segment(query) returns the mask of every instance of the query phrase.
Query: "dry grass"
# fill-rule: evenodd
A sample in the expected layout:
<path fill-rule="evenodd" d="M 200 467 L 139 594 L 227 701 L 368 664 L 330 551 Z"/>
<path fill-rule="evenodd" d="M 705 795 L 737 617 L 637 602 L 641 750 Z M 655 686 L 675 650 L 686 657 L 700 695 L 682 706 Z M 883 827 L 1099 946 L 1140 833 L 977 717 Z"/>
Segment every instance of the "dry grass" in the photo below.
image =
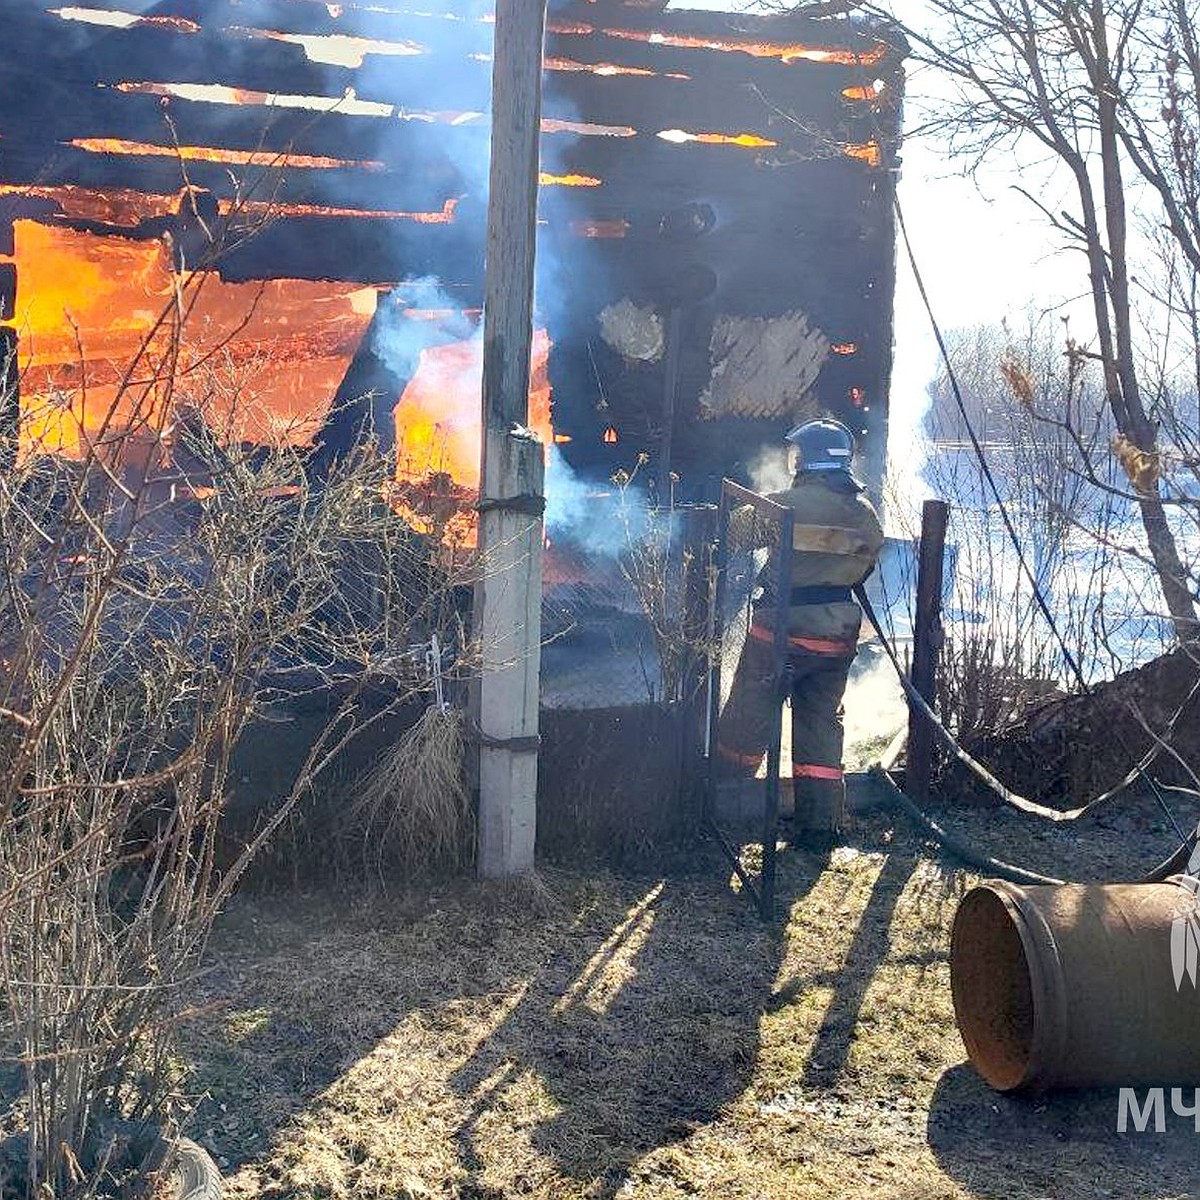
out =
<path fill-rule="evenodd" d="M 781 895 L 787 923 L 764 929 L 725 885 L 715 859 L 702 859 L 692 875 L 643 879 L 558 872 L 516 889 L 464 883 L 383 905 L 321 896 L 242 900 L 228 916 L 190 1041 L 197 1087 L 209 1089 L 192 1131 L 227 1161 L 234 1197 L 541 1198 L 772 1198 L 830 1197 L 1161 1198 L 1193 1195 L 1195 1137 L 1181 1120 L 1166 1136 L 1117 1136 L 1115 1094 L 1089 1093 L 1037 1103 L 996 1097 L 965 1067 L 951 1012 L 945 951 L 948 923 L 966 879 L 927 857 L 922 847 L 879 817 L 867 819 L 854 845 L 823 856 L 792 850 L 781 857 Z"/>
<path fill-rule="evenodd" d="M 345 830 L 354 844 L 361 844 L 365 865 L 374 870 L 379 879 L 462 864 L 469 859 L 473 838 L 472 806 L 464 770 L 464 717 L 461 711 L 434 705 L 427 708 L 408 731 L 384 753 L 368 773 L 348 787 Z"/>

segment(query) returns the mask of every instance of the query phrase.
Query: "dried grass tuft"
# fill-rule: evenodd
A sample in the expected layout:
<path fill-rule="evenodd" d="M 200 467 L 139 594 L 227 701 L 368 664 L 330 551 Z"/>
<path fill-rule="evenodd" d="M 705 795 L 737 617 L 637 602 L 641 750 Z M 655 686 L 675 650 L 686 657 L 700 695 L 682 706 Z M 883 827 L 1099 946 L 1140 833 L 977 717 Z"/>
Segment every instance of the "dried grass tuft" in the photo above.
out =
<path fill-rule="evenodd" d="M 361 841 L 364 859 L 375 870 L 381 882 L 390 875 L 464 866 L 471 858 L 474 826 L 472 807 L 464 769 L 465 759 L 464 716 L 459 710 L 431 706 L 373 768 L 355 782 L 346 814 L 351 837 Z"/>
<path fill-rule="evenodd" d="M 547 881 L 542 872 L 532 869 L 519 875 L 483 882 L 481 889 L 494 911 L 510 913 L 538 919 L 562 919 L 567 912 L 566 906 Z"/>

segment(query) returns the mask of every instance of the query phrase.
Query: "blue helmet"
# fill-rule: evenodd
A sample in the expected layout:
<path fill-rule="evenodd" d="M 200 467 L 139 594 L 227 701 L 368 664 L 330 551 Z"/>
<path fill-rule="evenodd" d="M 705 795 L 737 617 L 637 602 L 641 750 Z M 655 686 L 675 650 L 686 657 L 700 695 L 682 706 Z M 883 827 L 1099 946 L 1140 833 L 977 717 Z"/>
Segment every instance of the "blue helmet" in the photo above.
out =
<path fill-rule="evenodd" d="M 803 472 L 827 472 L 840 471 L 849 473 L 855 449 L 855 439 L 850 430 L 840 422 L 830 418 L 823 418 L 808 421 L 796 427 L 786 434 L 785 440 L 798 448 L 800 459 L 797 469 Z"/>

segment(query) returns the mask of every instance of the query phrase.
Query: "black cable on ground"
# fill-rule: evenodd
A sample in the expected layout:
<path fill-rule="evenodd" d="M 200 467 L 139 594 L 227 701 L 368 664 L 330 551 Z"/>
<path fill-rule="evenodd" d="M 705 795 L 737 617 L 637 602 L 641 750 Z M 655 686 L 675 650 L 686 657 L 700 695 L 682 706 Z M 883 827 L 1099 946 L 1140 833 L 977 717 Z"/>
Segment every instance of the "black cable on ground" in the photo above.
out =
<path fill-rule="evenodd" d="M 868 769 L 868 777 L 883 789 L 887 797 L 912 823 L 915 827 L 965 865 L 1017 884 L 1060 885 L 1069 882 L 1003 862 L 977 849 L 968 841 L 945 829 L 919 807 L 896 783 L 888 771 L 877 763 Z M 1184 841 L 1169 857 L 1142 876 L 1128 882 L 1139 884 L 1159 883 L 1186 869 L 1190 851 L 1190 842 Z"/>
<path fill-rule="evenodd" d="M 1139 763 L 1114 787 L 1077 808 L 1065 811 L 1051 808 L 1026 799 L 1006 787 L 982 764 L 965 750 L 937 716 L 927 701 L 912 684 L 885 632 L 864 589 L 860 586 L 855 593 L 865 615 L 877 634 L 909 701 L 926 719 L 952 756 L 966 767 L 983 783 L 1003 801 L 1018 810 L 1056 822 L 1075 821 L 1116 796 L 1133 782 L 1141 772 L 1143 764 Z M 1187 837 L 1175 826 L 1182 839 Z"/>
<path fill-rule="evenodd" d="M 868 769 L 868 776 L 885 790 L 890 801 L 907 816 L 917 828 L 965 864 L 997 877 L 1019 884 L 1058 885 L 1066 881 L 1027 870 L 994 858 L 975 848 L 968 842 L 940 826 L 930 817 L 904 792 L 899 788 L 888 772 L 877 764 Z"/>
<path fill-rule="evenodd" d="M 870 777 L 885 785 L 888 794 L 919 828 L 966 863 L 1018 883 L 1057 883 L 1062 881 L 1004 863 L 975 849 L 966 841 L 942 829 L 898 786 L 882 760 L 869 769 Z M 908 679 L 862 585 L 856 589 L 856 596 L 868 620 L 878 635 L 904 689 L 962 762 L 973 769 L 1004 800 L 1021 802 L 1014 806 L 1036 814 L 1051 813 L 1059 819 L 1075 819 L 1073 813 L 1059 814 L 1016 796 L 1008 790 L 959 746 Z M 1149 872 L 1130 882 L 1141 883 L 1160 882 L 1172 875 L 1186 870 L 1200 827 L 1190 836 L 1183 834 L 1175 824 L 1181 840 L 1174 852 Z M 1074 813 L 1081 815 L 1114 796 L 1139 773 L 1136 768 L 1115 788 L 1095 798 Z M 899 747 L 894 740 L 885 757 Z"/>

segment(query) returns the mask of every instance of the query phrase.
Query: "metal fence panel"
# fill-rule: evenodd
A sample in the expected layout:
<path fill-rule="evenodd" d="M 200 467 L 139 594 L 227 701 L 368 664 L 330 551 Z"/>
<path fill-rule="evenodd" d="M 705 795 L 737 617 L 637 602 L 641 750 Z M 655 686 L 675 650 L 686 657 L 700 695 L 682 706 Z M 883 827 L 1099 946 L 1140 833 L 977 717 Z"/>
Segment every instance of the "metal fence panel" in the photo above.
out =
<path fill-rule="evenodd" d="M 787 598 L 790 594 L 793 511 L 728 480 L 723 481 L 719 513 L 711 644 L 714 649 L 708 687 L 708 772 L 703 814 L 706 827 L 726 856 L 765 921 L 774 918 L 775 869 L 779 811 L 779 778 L 783 700 L 787 687 Z M 735 840 L 726 830 L 720 801 L 722 790 L 743 792 L 747 772 L 753 768 L 756 780 L 766 760 L 761 790 L 762 861 L 757 878 L 746 866 Z"/>

